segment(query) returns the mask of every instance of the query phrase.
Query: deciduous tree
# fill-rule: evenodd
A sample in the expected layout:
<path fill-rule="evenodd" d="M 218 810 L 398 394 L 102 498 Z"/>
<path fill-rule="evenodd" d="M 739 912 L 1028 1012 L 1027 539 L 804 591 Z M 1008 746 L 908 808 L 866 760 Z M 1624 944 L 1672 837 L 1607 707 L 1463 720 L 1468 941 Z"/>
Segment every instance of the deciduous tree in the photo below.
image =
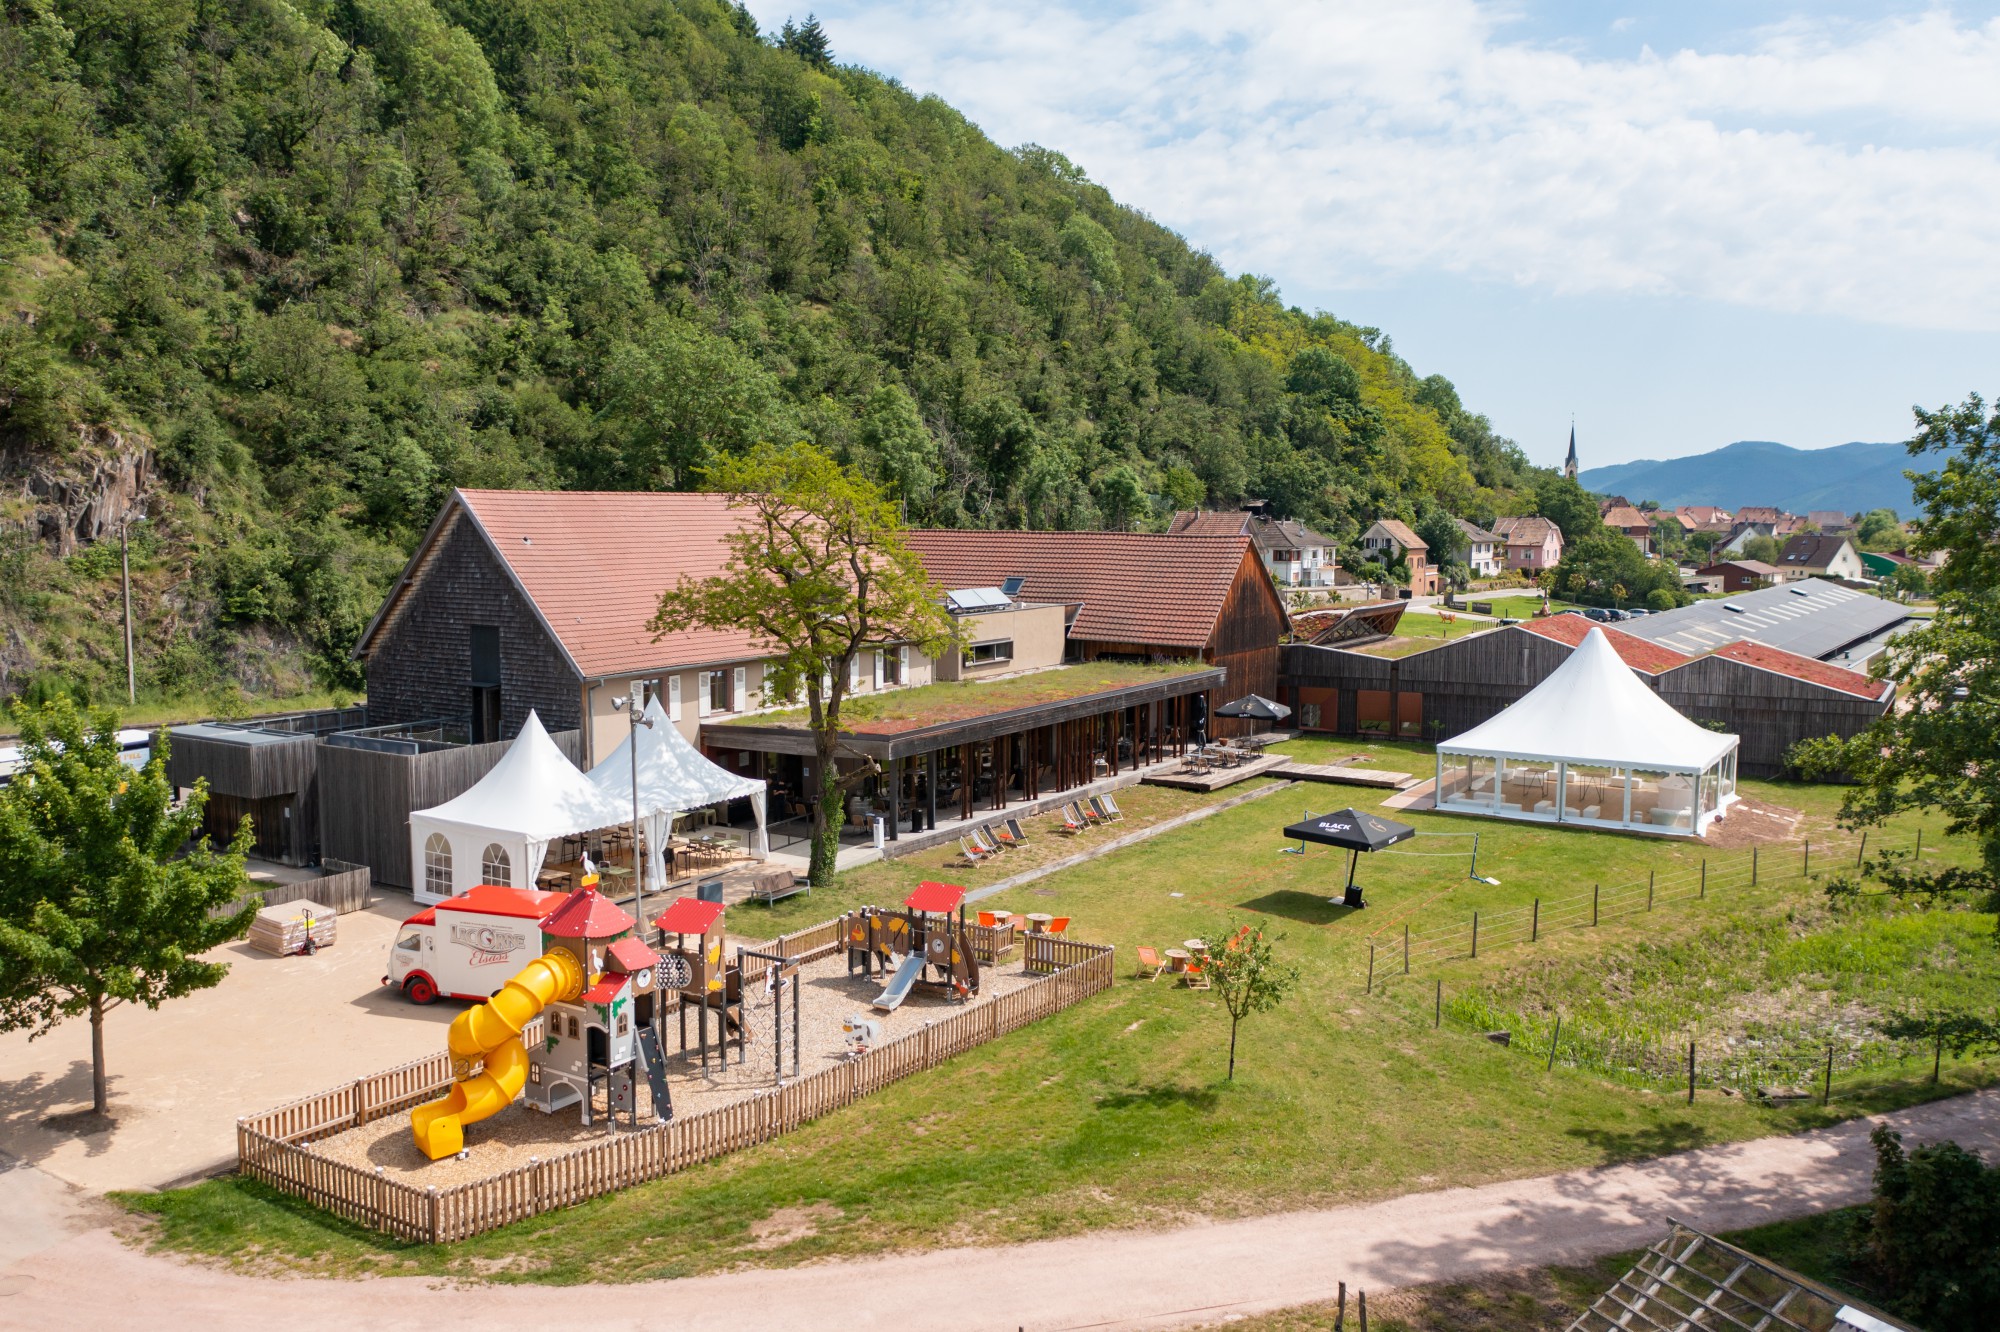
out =
<path fill-rule="evenodd" d="M 1222 998 L 1231 1020 L 1227 1079 L 1233 1080 L 1239 1024 L 1250 1015 L 1275 1009 L 1299 982 L 1298 968 L 1277 960 L 1273 945 L 1277 940 L 1260 925 L 1229 924 L 1220 933 L 1221 943 L 1211 949 L 1203 964 Z"/>
<path fill-rule="evenodd" d="M 785 447 L 761 444 L 743 456 L 719 460 L 703 474 L 709 487 L 727 495 L 742 524 L 727 540 L 730 554 L 722 573 L 705 579 L 684 579 L 664 595 L 650 626 L 656 635 L 697 627 L 748 632 L 769 655 L 764 688 L 768 700 L 804 696 L 815 752 L 810 881 L 826 887 L 834 876 L 843 789 L 874 771 L 863 764 L 844 783 L 836 768 L 851 665 L 862 651 L 907 643 L 934 658 L 952 645 L 952 628 L 938 588 L 906 541 L 896 506 L 878 487 L 808 443 Z"/>
<path fill-rule="evenodd" d="M 248 892 L 243 860 L 250 832 L 247 818 L 228 850 L 214 850 L 203 836 L 204 783 L 177 809 L 166 776 L 166 741 L 162 733 L 143 769 L 123 763 L 115 715 L 100 710 L 86 720 L 67 699 L 37 710 L 15 702 L 11 712 L 20 731 L 25 767 L 0 794 L 0 1030 L 27 1029 L 33 1040 L 70 1018 L 87 1013 L 91 1029 L 93 1110 L 108 1109 L 103 1018 L 120 1003 L 135 1002 L 151 1007 L 220 982 L 229 965 L 203 959 L 201 954 L 248 931 L 257 903 L 227 910 Z"/>

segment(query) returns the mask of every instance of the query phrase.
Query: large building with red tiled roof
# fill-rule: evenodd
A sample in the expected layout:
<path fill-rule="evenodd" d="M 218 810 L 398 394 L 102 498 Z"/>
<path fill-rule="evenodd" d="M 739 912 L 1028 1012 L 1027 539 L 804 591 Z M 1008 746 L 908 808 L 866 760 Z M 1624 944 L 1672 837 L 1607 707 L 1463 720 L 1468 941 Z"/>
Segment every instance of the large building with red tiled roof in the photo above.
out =
<path fill-rule="evenodd" d="M 1634 636 L 1609 625 L 1599 625 L 1582 615 L 1571 613 L 1533 619 L 1519 626 L 1523 631 L 1536 634 L 1573 648 L 1580 646 L 1590 629 L 1599 628 L 1622 660 L 1633 669 L 1647 674 L 1656 675 L 1684 664 L 1692 659 L 1683 654 Z"/>

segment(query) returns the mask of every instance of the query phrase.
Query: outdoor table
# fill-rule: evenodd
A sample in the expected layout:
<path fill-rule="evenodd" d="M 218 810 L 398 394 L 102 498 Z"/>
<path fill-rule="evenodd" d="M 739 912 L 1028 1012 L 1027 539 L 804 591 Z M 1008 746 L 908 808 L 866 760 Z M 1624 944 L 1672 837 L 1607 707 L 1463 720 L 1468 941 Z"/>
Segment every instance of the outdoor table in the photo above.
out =
<path fill-rule="evenodd" d="M 1187 971 L 1190 955 L 1186 950 L 1169 948 L 1165 952 L 1170 972 L 1176 974 L 1183 974 Z"/>
<path fill-rule="evenodd" d="M 1207 946 L 1204 940 L 1197 938 L 1184 940 L 1183 946 L 1189 954 L 1198 956 L 1207 953 Z"/>
<path fill-rule="evenodd" d="M 1053 921 L 1053 915 L 1049 913 L 1027 913 L 1026 918 L 1029 924 L 1030 931 L 1038 933 L 1045 932 L 1047 925 Z"/>

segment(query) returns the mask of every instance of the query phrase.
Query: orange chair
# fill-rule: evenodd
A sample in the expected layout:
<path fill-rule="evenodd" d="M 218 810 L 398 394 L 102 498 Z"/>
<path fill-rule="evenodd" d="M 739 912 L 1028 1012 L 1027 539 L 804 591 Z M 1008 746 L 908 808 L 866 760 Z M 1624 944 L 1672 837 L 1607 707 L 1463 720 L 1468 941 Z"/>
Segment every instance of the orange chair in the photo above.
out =
<path fill-rule="evenodd" d="M 988 910 L 980 910 L 977 914 L 977 923 L 983 927 L 993 927 L 999 923 L 998 913 Z"/>
<path fill-rule="evenodd" d="M 1191 989 L 1208 990 L 1212 987 L 1205 969 L 1203 959 L 1198 956 L 1191 956 L 1188 961 L 1182 977 L 1182 983 Z"/>
<path fill-rule="evenodd" d="M 1135 949 L 1138 967 L 1137 974 L 1140 978 L 1155 982 L 1166 969 L 1167 963 L 1153 947 L 1140 946 Z"/>
<path fill-rule="evenodd" d="M 1025 934 L 1029 928 L 1029 922 L 1025 914 L 1017 913 L 1009 917 L 1007 923 L 1013 927 L 1016 932 Z"/>
<path fill-rule="evenodd" d="M 1053 935 L 1061 935 L 1065 933 L 1071 921 L 1069 917 L 1056 917 L 1051 919 L 1045 928 L 1045 933 Z"/>

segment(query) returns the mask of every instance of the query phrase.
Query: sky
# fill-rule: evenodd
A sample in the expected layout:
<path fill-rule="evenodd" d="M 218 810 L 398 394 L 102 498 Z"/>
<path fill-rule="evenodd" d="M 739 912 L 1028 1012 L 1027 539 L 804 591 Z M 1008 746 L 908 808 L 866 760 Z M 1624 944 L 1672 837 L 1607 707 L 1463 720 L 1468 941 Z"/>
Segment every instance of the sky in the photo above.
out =
<path fill-rule="evenodd" d="M 1663 5 L 1412 0 L 1253 0 L 1080 4 L 1034 0 L 815 0 L 838 61 L 866 66 L 949 101 L 1004 147 L 1033 142 L 1061 151 L 1121 201 L 1174 228 L 1230 269 L 1271 277 L 1288 303 L 1383 329 L 1419 374 L 1443 373 L 1536 462 L 1559 462 L 1574 418 L 1583 466 L 1702 452 L 1744 438 L 1811 447 L 1909 436 L 1912 410 L 2000 392 L 2000 4 L 1940 8 L 1690 0 Z M 749 8 L 770 29 L 805 9 L 752 0 Z"/>

